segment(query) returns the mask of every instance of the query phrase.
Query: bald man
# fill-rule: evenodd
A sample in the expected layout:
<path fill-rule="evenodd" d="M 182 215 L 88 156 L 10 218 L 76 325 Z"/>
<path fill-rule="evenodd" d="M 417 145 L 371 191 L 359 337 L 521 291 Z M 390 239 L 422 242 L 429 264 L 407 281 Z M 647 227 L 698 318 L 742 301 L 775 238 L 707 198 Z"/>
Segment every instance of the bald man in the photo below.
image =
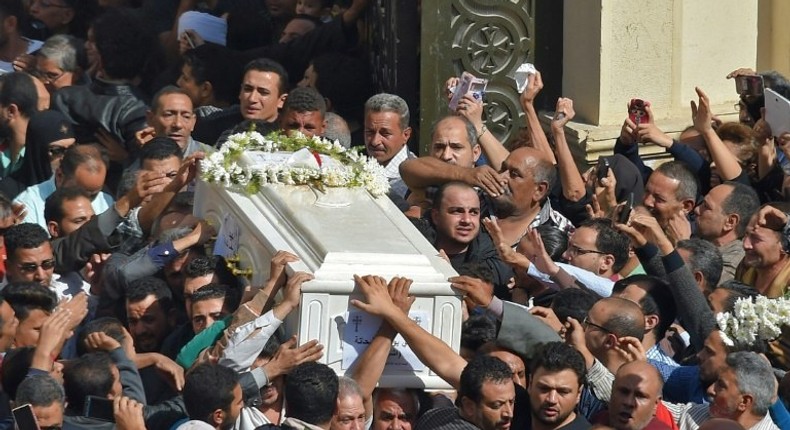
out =
<path fill-rule="evenodd" d="M 595 358 L 614 374 L 627 362 L 620 351 L 620 339 L 624 337 L 632 337 L 642 341 L 645 332 L 644 315 L 639 305 L 627 299 L 616 297 L 608 297 L 600 300 L 593 305 L 582 324 L 584 330 L 586 347 Z"/>
<path fill-rule="evenodd" d="M 657 369 L 646 361 L 635 361 L 621 366 L 616 375 L 612 388 L 612 396 L 609 403 L 608 424 L 617 430 L 641 430 L 650 427 L 651 429 L 668 428 L 668 426 L 655 419 L 656 411 L 660 404 L 662 396 L 663 380 Z"/>

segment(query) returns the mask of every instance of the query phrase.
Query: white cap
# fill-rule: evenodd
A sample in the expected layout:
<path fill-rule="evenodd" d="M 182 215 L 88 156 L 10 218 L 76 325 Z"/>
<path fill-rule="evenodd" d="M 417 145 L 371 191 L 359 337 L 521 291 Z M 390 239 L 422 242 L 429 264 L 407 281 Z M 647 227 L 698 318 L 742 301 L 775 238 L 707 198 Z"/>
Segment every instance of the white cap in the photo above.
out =
<path fill-rule="evenodd" d="M 185 30 L 193 30 L 199 34 L 205 41 L 221 45 L 226 47 L 227 31 L 227 22 L 223 19 L 207 13 L 192 11 L 184 12 L 179 18 L 178 25 L 178 34 L 179 38 Z"/>

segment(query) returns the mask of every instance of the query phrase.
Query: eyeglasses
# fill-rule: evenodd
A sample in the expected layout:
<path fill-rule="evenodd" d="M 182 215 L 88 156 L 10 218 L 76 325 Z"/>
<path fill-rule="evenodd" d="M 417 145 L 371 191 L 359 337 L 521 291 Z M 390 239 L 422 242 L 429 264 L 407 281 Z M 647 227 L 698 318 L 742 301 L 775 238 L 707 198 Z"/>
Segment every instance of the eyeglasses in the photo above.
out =
<path fill-rule="evenodd" d="M 612 331 L 600 325 L 593 323 L 589 321 L 589 316 L 585 317 L 582 323 L 582 327 L 586 330 L 591 326 L 609 334 L 614 334 Z"/>
<path fill-rule="evenodd" d="M 42 82 L 46 84 L 50 84 L 55 82 L 65 75 L 66 71 L 61 70 L 60 73 L 37 71 L 36 70 L 35 74 Z"/>
<path fill-rule="evenodd" d="M 588 254 L 593 253 L 604 255 L 608 253 L 600 251 L 584 249 L 572 244 L 569 244 L 567 250 L 568 254 L 573 256 L 584 255 Z"/>
<path fill-rule="evenodd" d="M 57 8 L 73 8 L 69 5 L 57 4 L 49 0 L 38 0 L 36 1 L 41 7 L 46 8 L 54 7 Z"/>
<path fill-rule="evenodd" d="M 28 274 L 33 273 L 37 271 L 40 266 L 44 270 L 51 270 L 55 267 L 56 263 L 54 259 L 43 260 L 40 264 L 34 263 L 22 263 L 18 265 L 20 272 Z"/>
<path fill-rule="evenodd" d="M 67 150 L 69 148 L 62 146 L 49 146 L 47 150 L 50 157 L 56 157 L 63 156 Z"/>

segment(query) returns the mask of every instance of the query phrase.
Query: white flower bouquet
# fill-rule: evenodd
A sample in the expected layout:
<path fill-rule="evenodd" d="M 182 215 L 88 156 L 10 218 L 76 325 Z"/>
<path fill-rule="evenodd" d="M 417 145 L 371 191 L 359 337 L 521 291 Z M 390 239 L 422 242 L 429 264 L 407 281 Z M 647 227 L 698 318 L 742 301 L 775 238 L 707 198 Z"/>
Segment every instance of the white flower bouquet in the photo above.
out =
<path fill-rule="evenodd" d="M 278 132 L 264 136 L 252 129 L 247 132 L 232 134 L 221 149 L 209 155 L 201 164 L 201 178 L 206 182 L 220 185 L 231 190 L 255 195 L 266 184 L 308 185 L 322 190 L 326 187 L 348 188 L 363 187 L 376 198 L 389 192 L 389 184 L 383 169 L 376 160 L 363 155 L 353 149 L 346 149 L 336 141 L 332 141 L 319 137 L 308 137 L 296 131 L 290 137 Z M 259 152 L 271 154 L 270 161 L 250 166 L 243 166 L 238 163 L 242 154 Z M 281 153 L 294 153 L 275 157 Z"/>
<path fill-rule="evenodd" d="M 716 318 L 722 339 L 727 346 L 744 345 L 752 345 L 759 341 L 770 341 L 779 337 L 783 326 L 790 325 L 790 300 L 783 298 L 770 299 L 764 296 L 759 296 L 753 300 L 749 298 L 741 298 L 736 301 L 733 312 L 717 313 Z"/>

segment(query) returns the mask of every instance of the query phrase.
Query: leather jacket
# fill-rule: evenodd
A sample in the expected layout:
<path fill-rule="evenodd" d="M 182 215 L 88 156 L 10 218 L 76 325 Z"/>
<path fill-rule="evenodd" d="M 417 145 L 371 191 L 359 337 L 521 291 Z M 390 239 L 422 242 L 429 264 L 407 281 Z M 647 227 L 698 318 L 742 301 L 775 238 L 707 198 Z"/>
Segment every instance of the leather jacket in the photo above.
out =
<path fill-rule="evenodd" d="M 121 141 L 126 144 L 126 149 L 131 152 L 137 152 L 135 133 L 146 126 L 146 113 L 148 109 L 144 96 L 136 87 L 122 83 L 112 83 L 96 79 L 89 85 L 80 85 L 63 88 L 54 94 L 52 100 L 52 109 L 62 112 L 73 124 L 78 143 L 96 142 L 94 135 L 99 129 L 104 129 Z"/>

